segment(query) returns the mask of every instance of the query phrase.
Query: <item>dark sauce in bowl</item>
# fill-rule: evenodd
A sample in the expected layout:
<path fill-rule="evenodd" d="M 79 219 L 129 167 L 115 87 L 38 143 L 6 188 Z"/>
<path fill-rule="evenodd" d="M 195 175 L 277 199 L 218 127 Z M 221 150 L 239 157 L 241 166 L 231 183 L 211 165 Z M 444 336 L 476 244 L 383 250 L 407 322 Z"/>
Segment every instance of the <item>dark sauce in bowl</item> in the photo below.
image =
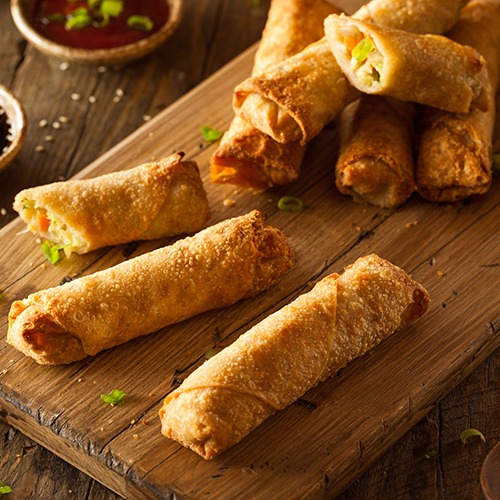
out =
<path fill-rule="evenodd" d="M 150 36 L 162 28 L 166 23 L 170 14 L 166 0 L 125 0 L 123 10 L 118 18 L 111 18 L 106 26 L 88 26 L 77 29 L 67 29 L 64 22 L 48 21 L 51 15 L 58 13 L 67 14 L 80 7 L 87 7 L 87 1 L 49 0 L 38 0 L 35 4 L 33 16 L 33 26 L 44 37 L 55 42 L 69 47 L 85 49 L 102 49 L 120 47 L 139 41 Z M 148 16 L 153 22 L 153 30 L 147 31 L 130 28 L 127 24 L 127 19 L 131 16 Z"/>

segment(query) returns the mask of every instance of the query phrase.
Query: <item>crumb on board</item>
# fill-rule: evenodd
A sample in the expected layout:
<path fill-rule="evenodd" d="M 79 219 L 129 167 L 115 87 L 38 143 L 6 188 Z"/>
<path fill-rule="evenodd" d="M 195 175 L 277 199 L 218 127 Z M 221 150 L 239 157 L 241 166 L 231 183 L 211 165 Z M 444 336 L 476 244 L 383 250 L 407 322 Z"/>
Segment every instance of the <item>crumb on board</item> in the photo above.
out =
<path fill-rule="evenodd" d="M 436 273 L 438 277 L 442 277 L 444 276 L 444 272 L 442 271 L 438 271 L 440 270 L 436 271 Z"/>
<path fill-rule="evenodd" d="M 227 198 L 223 200 L 223 205 L 226 207 L 233 207 L 235 204 L 236 203 L 234 199 L 228 198 Z"/>
<path fill-rule="evenodd" d="M 139 435 L 137 434 L 133 434 L 133 439 L 138 440 L 139 439 Z"/>
<path fill-rule="evenodd" d="M 409 222 L 405 224 L 406 229 L 410 229 L 412 227 L 417 225 L 418 223 L 418 221 L 412 221 L 414 222 Z"/>

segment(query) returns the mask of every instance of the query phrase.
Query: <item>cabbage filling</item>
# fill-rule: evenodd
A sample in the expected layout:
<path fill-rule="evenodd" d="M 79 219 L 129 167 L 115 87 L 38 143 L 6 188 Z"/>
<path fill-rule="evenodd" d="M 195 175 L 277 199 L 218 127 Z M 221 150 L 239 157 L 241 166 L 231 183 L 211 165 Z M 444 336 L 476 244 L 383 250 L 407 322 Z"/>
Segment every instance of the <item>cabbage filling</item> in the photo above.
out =
<path fill-rule="evenodd" d="M 73 233 L 64 222 L 60 220 L 57 216 L 43 207 L 37 206 L 35 200 L 23 199 L 23 214 L 29 230 L 49 240 L 62 246 L 66 256 L 69 257 L 73 250 L 77 252 L 85 247 L 85 243 L 79 235 Z"/>

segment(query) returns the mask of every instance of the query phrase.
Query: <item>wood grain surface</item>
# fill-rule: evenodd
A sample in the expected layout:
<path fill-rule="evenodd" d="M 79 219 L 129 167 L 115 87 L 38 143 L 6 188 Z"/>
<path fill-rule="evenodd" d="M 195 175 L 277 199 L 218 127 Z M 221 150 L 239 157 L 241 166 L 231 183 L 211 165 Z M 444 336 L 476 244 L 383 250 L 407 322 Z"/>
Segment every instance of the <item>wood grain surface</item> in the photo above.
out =
<path fill-rule="evenodd" d="M 23 44 L 5 16 L 0 17 L 0 43 L 9 48 L 1 61 L 1 82 L 23 97 L 31 124 L 27 147 L 9 170 L 0 174 L 1 199 L 7 210 L 2 223 L 14 218 L 9 202 L 20 188 L 72 176 L 88 176 L 123 168 L 182 149 L 201 166 L 213 212 L 211 223 L 258 207 L 292 239 L 298 263 L 278 286 L 252 300 L 189 321 L 68 367 L 42 368 L 0 342 L 0 402 L 4 453 L 0 461 L 0 480 L 14 487 L 14 498 L 113 498 L 111 493 L 17 433 L 9 424 L 127 498 L 180 496 L 263 497 L 278 493 L 291 497 L 327 498 L 339 494 L 365 471 L 369 471 L 342 495 L 347 498 L 479 497 L 479 465 L 499 437 L 499 351 L 489 356 L 499 344 L 497 325 L 499 309 L 494 287 L 498 274 L 498 180 L 489 195 L 460 205 L 435 206 L 415 197 L 397 212 L 358 205 L 340 196 L 333 187 L 331 166 L 335 153 L 335 127 L 330 127 L 309 147 L 302 178 L 290 186 L 258 195 L 208 183 L 208 159 L 214 148 L 202 141 L 198 129 L 203 123 L 224 129 L 231 119 L 231 87 L 249 73 L 253 48 L 181 99 L 177 98 L 257 39 L 265 19 L 266 4 L 219 2 L 188 2 L 188 13 L 177 36 L 154 56 L 124 69 L 104 72 L 76 67 L 61 72 L 60 62 L 47 59 Z M 348 264 L 359 255 L 374 251 L 403 267 L 428 288 L 434 301 L 428 315 L 305 396 L 303 401 L 274 416 L 233 449 L 208 463 L 160 435 L 157 411 L 164 395 L 204 359 L 204 354 L 216 344 L 227 345 L 252 324 L 309 288 L 309 283 Z M 32 235 L 15 236 L 23 226 L 16 220 L 3 228 L 0 241 L 8 243 L 0 260 L 0 339 L 4 339 L 9 302 L 41 288 L 57 284 L 66 276 L 84 275 L 169 242 L 165 241 L 103 250 L 65 260 L 54 266 L 44 262 Z M 278 212 L 276 202 L 284 193 L 300 196 L 310 208 L 299 215 Z M 130 394 L 125 405 L 114 408 L 103 407 L 98 395 L 116 386 Z M 460 433 L 466 427 L 480 428 L 488 440 L 461 444 Z M 58 129 L 38 128 L 39 119 L 55 120 L 67 115 L 69 124 Z M 143 115 L 157 115 L 107 153 L 103 153 L 143 123 Z M 117 88 L 124 89 L 124 98 L 114 103 Z M 85 98 L 73 102 L 69 96 L 76 91 Z M 473 373 L 437 406 L 437 401 Z M 47 147 L 41 154 L 33 151 L 38 143 Z M 228 197 L 236 202 L 232 208 L 223 204 Z M 96 95 L 96 104 L 88 103 L 88 95 Z M 48 133 L 54 136 L 53 142 L 43 140 Z"/>

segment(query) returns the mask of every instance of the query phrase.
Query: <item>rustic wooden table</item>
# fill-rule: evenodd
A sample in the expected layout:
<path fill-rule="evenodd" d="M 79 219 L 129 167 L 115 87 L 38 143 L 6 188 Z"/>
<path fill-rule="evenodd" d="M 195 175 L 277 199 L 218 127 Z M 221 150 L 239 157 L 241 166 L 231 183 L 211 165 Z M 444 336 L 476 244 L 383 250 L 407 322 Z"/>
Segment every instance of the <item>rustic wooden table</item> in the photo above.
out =
<path fill-rule="evenodd" d="M 0 225 L 5 225 L 17 215 L 11 208 L 13 197 L 22 188 L 70 177 L 132 132 L 146 120 L 162 110 L 257 40 L 265 23 L 268 1 L 242 0 L 235 2 L 216 0 L 188 0 L 182 25 L 172 39 L 153 55 L 119 70 L 65 65 L 41 55 L 21 38 L 10 17 L 8 0 L 0 0 L 0 83 L 9 88 L 20 98 L 27 112 L 29 131 L 25 146 L 11 167 L 0 173 Z M 482 498 L 479 480 L 481 465 L 488 452 L 500 438 L 500 354 L 497 350 L 445 398 L 429 410 L 429 414 L 382 457 L 343 494 L 344 499 L 393 498 Z M 13 491 L 9 498 L 23 499 L 34 498 L 118 498 L 114 493 L 24 436 L 19 431 L 0 421 L 0 480 L 12 487 Z M 470 426 L 481 430 L 487 440 L 472 439 L 464 446 L 460 440 L 460 432 Z M 54 122 L 61 123 L 60 128 L 54 128 Z"/>

